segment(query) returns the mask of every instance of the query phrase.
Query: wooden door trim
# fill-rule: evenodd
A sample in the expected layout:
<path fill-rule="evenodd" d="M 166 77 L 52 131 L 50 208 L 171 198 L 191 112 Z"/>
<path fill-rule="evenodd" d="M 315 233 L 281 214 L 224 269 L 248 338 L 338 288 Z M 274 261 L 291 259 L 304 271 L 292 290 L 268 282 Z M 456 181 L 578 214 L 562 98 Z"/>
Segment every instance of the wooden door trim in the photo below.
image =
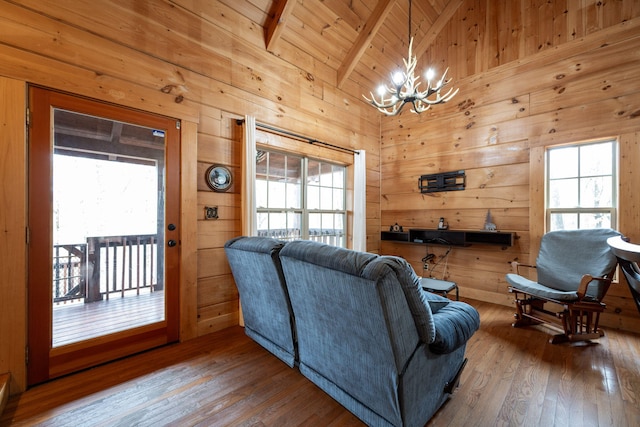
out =
<path fill-rule="evenodd" d="M 105 342 L 98 342 L 97 347 L 80 346 L 71 352 L 70 349 L 51 351 L 52 343 L 51 329 L 52 315 L 51 296 L 34 290 L 37 283 L 52 283 L 52 271 L 48 268 L 28 268 L 28 323 L 27 332 L 30 362 L 27 367 L 27 384 L 31 385 L 70 372 L 70 361 L 76 359 L 78 369 L 84 368 L 89 360 L 99 364 L 107 361 L 101 354 L 109 354 L 117 358 L 145 349 L 144 345 L 155 346 L 179 340 L 180 326 L 180 244 L 173 248 L 166 248 L 166 241 L 172 238 L 180 243 L 181 223 L 180 187 L 181 151 L 179 122 L 175 119 L 62 93 L 31 85 L 29 92 L 30 108 L 32 115 L 29 139 L 29 161 L 28 222 L 31 236 L 37 236 L 37 242 L 28 245 L 28 260 L 52 259 L 52 245 L 51 226 L 52 198 L 51 183 L 52 171 L 51 156 L 53 141 L 50 131 L 53 125 L 51 107 L 103 117 L 107 119 L 140 125 L 156 129 L 164 129 L 166 133 L 165 159 L 171 160 L 165 162 L 166 171 L 165 222 L 177 224 L 174 232 L 165 232 L 165 249 L 178 251 L 170 257 L 165 268 L 166 282 L 174 285 L 165 287 L 165 320 L 132 331 L 142 333 L 135 338 L 129 333 L 109 334 L 112 339 Z M 117 352 L 113 347 L 121 344 L 123 351 Z M 49 328 L 32 327 L 45 323 Z M 38 210 L 31 208 L 37 204 L 43 207 Z"/>
<path fill-rule="evenodd" d="M 168 343 L 166 328 L 159 329 L 151 325 L 140 328 L 136 328 L 127 334 L 115 334 L 108 336 L 112 339 L 95 344 L 93 342 L 75 348 L 71 351 L 67 350 L 60 351 L 61 348 L 57 348 L 50 354 L 50 362 L 49 375 L 53 378 L 114 360 L 126 355 L 133 354 Z M 120 338 L 114 339 L 113 335 L 117 336 L 122 335 Z"/>
<path fill-rule="evenodd" d="M 52 171 L 50 153 L 43 149 L 37 150 L 31 142 L 45 140 L 50 137 L 51 115 L 48 110 L 40 111 L 50 104 L 50 92 L 39 90 L 29 90 L 29 107 L 31 114 L 28 145 L 29 149 L 28 160 L 28 224 L 29 230 L 28 263 L 32 264 L 31 260 L 52 258 L 51 218 L 52 204 L 50 186 Z M 33 363 L 48 353 L 52 341 L 51 328 L 47 329 L 34 327 L 35 324 L 46 324 L 51 325 L 52 317 L 52 308 L 48 298 L 41 293 L 29 291 L 38 283 L 45 282 L 52 283 L 52 271 L 44 268 L 40 269 L 28 268 L 28 304 L 27 311 L 28 315 L 27 328 L 28 333 L 27 384 L 34 384 L 48 378 L 49 363 Z M 30 236 L 49 236 L 47 241 L 34 244 Z M 37 204 L 45 208 L 47 212 L 44 216 L 33 208 Z M 45 179 L 48 185 L 37 185 Z M 40 307 L 50 307 L 45 310 L 37 309 Z"/>

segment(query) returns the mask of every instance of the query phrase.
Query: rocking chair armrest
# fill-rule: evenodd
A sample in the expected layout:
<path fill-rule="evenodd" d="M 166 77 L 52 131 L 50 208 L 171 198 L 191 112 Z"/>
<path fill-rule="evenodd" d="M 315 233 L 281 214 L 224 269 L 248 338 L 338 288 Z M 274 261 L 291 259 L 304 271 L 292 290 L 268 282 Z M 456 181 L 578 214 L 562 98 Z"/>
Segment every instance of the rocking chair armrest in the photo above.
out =
<path fill-rule="evenodd" d="M 603 282 L 610 284 L 612 280 L 611 278 L 603 277 L 594 277 L 588 274 L 582 276 L 577 292 L 578 300 L 582 300 L 586 294 L 588 285 L 591 281 L 595 280 Z"/>
<path fill-rule="evenodd" d="M 536 267 L 538 266 L 521 263 L 520 263 L 517 261 L 513 261 L 510 263 L 512 267 L 514 273 L 519 275 L 519 268 L 520 266 L 530 268 L 538 268 Z"/>

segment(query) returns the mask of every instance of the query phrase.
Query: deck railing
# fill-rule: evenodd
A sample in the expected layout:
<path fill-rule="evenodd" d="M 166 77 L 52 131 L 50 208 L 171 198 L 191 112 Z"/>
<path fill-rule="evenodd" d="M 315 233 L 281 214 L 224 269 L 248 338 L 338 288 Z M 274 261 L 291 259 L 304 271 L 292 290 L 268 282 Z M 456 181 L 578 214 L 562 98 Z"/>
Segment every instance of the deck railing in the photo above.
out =
<path fill-rule="evenodd" d="M 86 287 L 86 274 L 87 244 L 71 244 L 69 245 L 54 245 L 53 250 L 53 302 L 57 303 L 84 298 Z"/>
<path fill-rule="evenodd" d="M 158 289 L 158 260 L 157 235 L 131 235 L 127 236 L 89 237 L 86 243 L 54 246 L 53 299 L 55 304 L 73 300 L 82 300 L 86 303 L 134 294 L 138 294 L 142 291 L 152 292 Z"/>
<path fill-rule="evenodd" d="M 320 242 L 335 246 L 341 247 L 345 247 L 345 237 L 344 230 L 340 229 L 309 229 L 309 240 Z M 258 236 L 269 237 L 281 240 L 288 241 L 297 240 L 301 239 L 301 230 L 297 229 L 270 229 L 266 230 L 258 230 Z"/>

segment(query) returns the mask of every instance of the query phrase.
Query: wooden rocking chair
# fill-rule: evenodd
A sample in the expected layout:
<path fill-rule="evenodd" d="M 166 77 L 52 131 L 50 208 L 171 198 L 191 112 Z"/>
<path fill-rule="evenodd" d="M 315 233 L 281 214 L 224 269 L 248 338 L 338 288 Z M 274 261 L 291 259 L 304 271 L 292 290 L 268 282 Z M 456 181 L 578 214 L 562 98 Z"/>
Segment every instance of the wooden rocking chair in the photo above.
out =
<path fill-rule="evenodd" d="M 540 249 L 535 266 L 513 262 L 514 273 L 507 274 L 506 279 L 510 286 L 509 291 L 515 294 L 516 309 L 514 327 L 543 323 L 554 327 L 559 327 L 563 330 L 549 339 L 552 344 L 568 341 L 585 341 L 601 337 L 605 334 L 598 326 L 600 314 L 606 307 L 602 301 L 609 287 L 618 261 L 607 243 L 607 239 L 619 235 L 617 231 L 608 229 L 550 231 L 542 237 Z M 537 272 L 537 281 L 530 280 L 520 275 L 519 267 L 535 268 Z"/>
<path fill-rule="evenodd" d="M 621 236 L 608 238 L 607 242 L 615 256 L 617 257 L 620 268 L 626 279 L 635 302 L 638 309 L 640 312 L 640 269 L 639 265 L 640 261 L 640 245 L 630 243 L 628 239 Z"/>

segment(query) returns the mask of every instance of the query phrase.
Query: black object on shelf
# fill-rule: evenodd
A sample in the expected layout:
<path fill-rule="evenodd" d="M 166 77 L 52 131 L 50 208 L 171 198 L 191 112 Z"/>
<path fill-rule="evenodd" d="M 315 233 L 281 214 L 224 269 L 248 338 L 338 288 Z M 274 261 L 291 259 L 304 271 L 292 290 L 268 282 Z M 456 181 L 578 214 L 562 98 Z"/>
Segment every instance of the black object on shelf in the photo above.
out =
<path fill-rule="evenodd" d="M 419 178 L 418 185 L 421 193 L 426 193 L 448 191 L 457 191 L 464 190 L 466 185 L 466 175 L 464 170 L 433 174 L 423 175 Z"/>

